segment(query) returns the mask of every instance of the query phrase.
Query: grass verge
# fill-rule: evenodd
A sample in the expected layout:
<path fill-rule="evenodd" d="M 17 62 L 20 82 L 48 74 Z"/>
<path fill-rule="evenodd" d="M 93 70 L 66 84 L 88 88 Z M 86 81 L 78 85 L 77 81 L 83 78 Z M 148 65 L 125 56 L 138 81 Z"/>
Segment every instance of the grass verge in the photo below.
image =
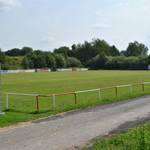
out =
<path fill-rule="evenodd" d="M 138 127 L 130 129 L 125 133 L 110 135 L 106 138 L 104 138 L 101 140 L 96 140 L 93 146 L 92 146 L 88 148 L 83 148 L 83 150 L 150 150 L 150 123 L 146 123 L 142 125 L 139 125 Z"/>

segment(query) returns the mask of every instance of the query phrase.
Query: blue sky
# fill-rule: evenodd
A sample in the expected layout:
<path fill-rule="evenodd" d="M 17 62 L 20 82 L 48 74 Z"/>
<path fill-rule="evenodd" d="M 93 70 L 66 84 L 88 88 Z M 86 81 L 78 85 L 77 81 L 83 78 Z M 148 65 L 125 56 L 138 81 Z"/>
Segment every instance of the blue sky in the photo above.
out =
<path fill-rule="evenodd" d="M 106 39 L 111 45 L 114 44 L 121 50 L 126 49 L 128 43 L 136 40 L 145 44 L 150 47 L 150 1 L 148 0 L 0 0 L 0 47 L 4 50 L 10 49 L 16 47 L 20 48 L 24 46 L 29 46 L 35 49 L 52 50 L 61 46 L 70 46 L 74 43 L 81 43 L 85 41 L 85 40 L 90 41 L 94 38 Z"/>

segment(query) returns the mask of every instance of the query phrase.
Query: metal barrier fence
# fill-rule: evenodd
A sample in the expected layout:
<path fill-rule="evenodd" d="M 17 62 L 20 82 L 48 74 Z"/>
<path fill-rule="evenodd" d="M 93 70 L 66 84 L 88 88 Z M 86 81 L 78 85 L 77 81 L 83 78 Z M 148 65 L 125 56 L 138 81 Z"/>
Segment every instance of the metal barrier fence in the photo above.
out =
<path fill-rule="evenodd" d="M 40 98 L 45 97 L 53 98 L 52 99 L 53 110 L 54 109 L 56 108 L 56 97 L 58 97 L 68 95 L 74 95 L 74 104 L 76 105 L 78 102 L 77 95 L 81 93 L 86 93 L 97 92 L 99 101 L 102 97 L 101 92 L 105 90 L 114 89 L 114 93 L 117 98 L 119 92 L 118 89 L 120 88 L 129 87 L 129 91 L 131 94 L 133 90 L 133 86 L 141 86 L 141 89 L 143 93 L 145 90 L 145 85 L 149 85 L 150 83 L 150 82 L 142 82 L 144 83 L 132 84 L 121 85 L 109 87 L 104 88 L 92 89 L 79 91 L 71 92 L 63 93 L 53 94 L 43 95 L 37 94 L 33 94 L 17 93 L 6 93 L 6 109 L 9 109 L 9 95 L 23 96 L 27 96 L 34 97 L 36 101 L 36 109 L 39 113 L 40 109 L 39 102 Z"/>

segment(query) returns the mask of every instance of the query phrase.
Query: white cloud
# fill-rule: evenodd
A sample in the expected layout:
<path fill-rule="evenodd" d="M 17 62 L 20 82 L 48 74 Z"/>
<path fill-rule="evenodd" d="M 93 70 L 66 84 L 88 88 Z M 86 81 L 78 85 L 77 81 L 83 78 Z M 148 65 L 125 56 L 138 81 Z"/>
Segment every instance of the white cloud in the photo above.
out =
<path fill-rule="evenodd" d="M 8 10 L 17 6 L 20 6 L 20 4 L 19 0 L 0 0 L 0 11 L 3 11 Z"/>

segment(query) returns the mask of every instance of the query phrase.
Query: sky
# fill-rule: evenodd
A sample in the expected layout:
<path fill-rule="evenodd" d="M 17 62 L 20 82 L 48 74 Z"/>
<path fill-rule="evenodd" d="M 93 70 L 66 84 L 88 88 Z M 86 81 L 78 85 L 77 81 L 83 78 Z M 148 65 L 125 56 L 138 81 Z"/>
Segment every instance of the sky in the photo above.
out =
<path fill-rule="evenodd" d="M 33 47 L 34 49 L 38 49 L 51 51 L 55 48 L 62 46 L 69 46 L 69 47 L 73 44 L 82 43 L 85 41 L 90 41 L 95 38 L 105 39 L 110 45 L 115 45 L 121 50 L 125 50 L 127 47 L 129 42 L 134 42 L 135 40 L 143 43 L 150 48 L 150 18 L 149 20 L 150 12 L 150 0 L 0 0 L 0 47 L 3 51 L 14 48 L 20 48 L 26 46 Z"/>

